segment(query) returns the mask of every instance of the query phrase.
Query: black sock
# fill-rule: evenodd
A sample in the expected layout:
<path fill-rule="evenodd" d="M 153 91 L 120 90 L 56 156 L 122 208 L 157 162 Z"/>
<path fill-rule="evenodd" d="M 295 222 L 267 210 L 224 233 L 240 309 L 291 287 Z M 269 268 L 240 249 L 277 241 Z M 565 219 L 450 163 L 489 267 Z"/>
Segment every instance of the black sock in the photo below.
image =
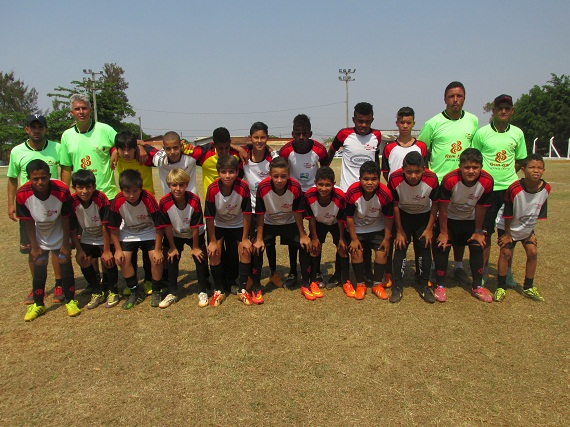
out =
<path fill-rule="evenodd" d="M 42 266 L 34 265 L 34 272 L 32 286 L 34 303 L 39 306 L 44 306 L 45 283 L 47 278 L 47 265 Z"/>
<path fill-rule="evenodd" d="M 353 269 L 355 276 L 357 284 L 365 283 L 364 282 L 364 272 L 365 268 L 363 262 L 359 263 L 352 263 Z"/>
<path fill-rule="evenodd" d="M 534 279 L 532 278 L 525 277 L 524 281 L 524 285 L 523 286 L 524 290 L 530 289 L 533 287 L 533 283 Z"/>
<path fill-rule="evenodd" d="M 374 262 L 374 279 L 375 285 L 382 282 L 386 265 L 387 264 L 381 264 Z"/>
<path fill-rule="evenodd" d="M 74 299 L 75 293 L 75 286 L 73 266 L 71 262 L 66 262 L 68 263 L 60 264 L 61 273 L 62 277 L 62 284 L 64 296 L 67 303 Z"/>

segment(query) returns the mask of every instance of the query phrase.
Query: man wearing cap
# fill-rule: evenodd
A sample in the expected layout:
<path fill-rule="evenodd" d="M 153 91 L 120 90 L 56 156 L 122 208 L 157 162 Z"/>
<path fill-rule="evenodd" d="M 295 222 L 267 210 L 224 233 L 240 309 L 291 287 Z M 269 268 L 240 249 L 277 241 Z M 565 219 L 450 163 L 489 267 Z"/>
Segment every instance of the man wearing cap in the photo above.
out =
<path fill-rule="evenodd" d="M 16 192 L 20 185 L 24 184 L 28 181 L 28 177 L 26 173 L 26 167 L 31 160 L 40 159 L 46 162 L 50 168 L 51 177 L 55 179 L 59 178 L 59 162 L 60 144 L 46 139 L 47 127 L 47 122 L 44 116 L 37 114 L 33 114 L 27 117 L 25 130 L 29 137 L 26 141 L 16 146 L 11 150 L 7 175 L 8 179 L 7 189 L 8 195 L 8 215 L 11 220 L 17 221 L 15 214 L 15 198 Z M 30 250 L 30 243 L 26 228 L 22 221 L 20 223 L 20 252 L 24 254 L 28 254 Z M 60 281 L 59 265 L 56 256 L 53 263 L 56 280 L 56 288 L 54 291 L 54 299 L 60 294 L 63 299 L 63 294 Z M 28 297 L 26 303 L 33 303 L 33 298 Z M 33 274 L 33 264 L 30 260 L 30 268 Z"/>
<path fill-rule="evenodd" d="M 484 260 L 486 269 L 489 261 L 491 236 L 495 230 L 495 221 L 498 213 L 504 202 L 505 192 L 512 183 L 518 179 L 517 174 L 521 163 L 527 156 L 527 150 L 523 130 L 509 123 L 514 111 L 512 96 L 501 94 L 494 99 L 491 122 L 478 130 L 472 142 L 472 146 L 480 150 L 483 156 L 483 169 L 492 175 L 494 182 L 494 188 L 490 199 L 491 205 L 487 210 L 484 225 L 487 235 L 486 247 L 484 253 Z M 507 281 L 511 286 L 515 285 L 510 266 L 507 275 Z M 487 272 L 486 270 L 483 279 L 486 280 Z"/>

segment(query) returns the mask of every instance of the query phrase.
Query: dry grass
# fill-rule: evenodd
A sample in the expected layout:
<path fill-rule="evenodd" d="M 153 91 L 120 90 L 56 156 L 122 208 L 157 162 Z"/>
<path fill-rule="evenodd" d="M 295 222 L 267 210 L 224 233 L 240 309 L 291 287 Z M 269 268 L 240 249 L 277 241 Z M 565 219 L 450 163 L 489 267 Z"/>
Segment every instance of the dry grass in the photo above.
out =
<path fill-rule="evenodd" d="M 31 284 L 24 257 L 18 254 L 18 227 L 6 218 L 1 225 L 3 297 L 0 303 L 2 354 L 0 368 L 0 417 L 2 425 L 209 425 L 266 426 L 427 425 L 460 426 L 495 425 L 567 425 L 569 417 L 569 323 L 567 289 L 566 244 L 570 226 L 565 215 L 570 205 L 570 162 L 550 162 L 545 176 L 553 185 L 548 221 L 538 225 L 540 256 L 536 283 L 546 300 L 543 304 L 533 302 L 510 290 L 504 303 L 485 304 L 474 300 L 463 287 L 451 287 L 445 304 L 427 305 L 410 286 L 400 304 L 392 305 L 369 294 L 363 302 L 347 299 L 339 288 L 328 292 L 321 301 L 307 302 L 297 293 L 279 289 L 268 292 L 264 306 L 245 307 L 233 296 L 217 309 L 197 307 L 193 266 L 186 255 L 182 263 L 183 300 L 165 310 L 150 308 L 148 302 L 129 311 L 99 308 L 69 319 L 64 308 L 48 302 L 48 313 L 32 323 L 25 323 L 23 300 Z M 515 256 L 515 275 L 520 282 L 524 258 L 520 249 Z M 285 247 L 278 247 L 278 263 L 283 274 L 288 263 Z M 5 171 L 1 171 L 0 186 L 6 186 Z M 333 260 L 331 243 L 325 261 Z M 86 286 L 82 278 L 77 277 L 78 288 Z M 5 198 L 0 207 L 6 212 Z"/>

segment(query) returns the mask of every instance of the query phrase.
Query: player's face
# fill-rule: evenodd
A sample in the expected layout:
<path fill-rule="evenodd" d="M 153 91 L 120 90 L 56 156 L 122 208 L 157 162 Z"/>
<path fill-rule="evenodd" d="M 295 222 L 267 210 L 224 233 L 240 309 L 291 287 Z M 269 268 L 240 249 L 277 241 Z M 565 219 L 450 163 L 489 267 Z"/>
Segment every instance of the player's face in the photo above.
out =
<path fill-rule="evenodd" d="M 76 101 L 72 103 L 71 114 L 75 120 L 79 123 L 84 123 L 90 121 L 91 111 L 91 107 L 83 101 Z"/>
<path fill-rule="evenodd" d="M 215 143 L 214 146 L 218 156 L 221 156 L 225 154 L 229 154 L 230 152 L 230 142 L 226 142 L 224 143 Z"/>
<path fill-rule="evenodd" d="M 531 181 L 535 182 L 540 181 L 544 172 L 545 167 L 543 162 L 539 160 L 530 160 L 524 168 L 522 168 L 525 176 L 525 179 Z"/>
<path fill-rule="evenodd" d="M 221 183 L 226 186 L 231 186 L 237 177 L 238 173 L 239 172 L 235 169 L 231 168 L 221 168 L 218 173 Z"/>
<path fill-rule="evenodd" d="M 365 115 L 356 113 L 352 119 L 355 126 L 356 132 L 360 135 L 366 135 L 370 133 L 371 125 L 374 119 L 373 114 Z"/>
<path fill-rule="evenodd" d="M 408 184 L 414 186 L 418 184 L 421 180 L 423 173 L 423 168 L 417 165 L 406 165 L 403 169 L 405 179 Z"/>
<path fill-rule="evenodd" d="M 173 196 L 176 201 L 180 201 L 184 199 L 186 190 L 188 186 L 188 183 L 169 183 L 168 186 Z"/>
<path fill-rule="evenodd" d="M 479 178 L 482 168 L 482 164 L 470 161 L 466 161 L 459 166 L 463 182 L 468 185 L 473 183 Z"/>
<path fill-rule="evenodd" d="M 397 127 L 399 131 L 400 136 L 409 136 L 415 124 L 414 117 L 412 116 L 402 116 L 397 119 L 396 124 Z"/>
<path fill-rule="evenodd" d="M 292 135 L 294 142 L 295 148 L 301 152 L 308 151 L 310 144 L 310 139 L 312 136 L 312 131 L 304 126 L 296 126 L 293 130 Z"/>
<path fill-rule="evenodd" d="M 43 170 L 36 170 L 31 173 L 28 178 L 34 190 L 39 193 L 43 193 L 47 191 L 49 186 L 49 181 L 52 175 Z"/>
<path fill-rule="evenodd" d="M 34 120 L 30 125 L 26 127 L 26 132 L 30 139 L 32 143 L 37 144 L 42 144 L 45 140 L 46 133 L 48 129 L 40 123 Z"/>
<path fill-rule="evenodd" d="M 132 160 L 135 159 L 135 149 L 133 148 L 118 148 L 118 153 L 120 158 L 126 161 Z"/>
<path fill-rule="evenodd" d="M 329 179 L 321 179 L 317 181 L 316 182 L 317 191 L 320 197 L 327 198 L 332 192 L 334 186 L 334 182 L 333 182 Z"/>
<path fill-rule="evenodd" d="M 90 185 L 76 185 L 74 188 L 75 192 L 79 199 L 83 202 L 90 202 L 92 198 L 93 192 L 95 191 L 95 187 L 93 185 L 89 184 Z"/>
<path fill-rule="evenodd" d="M 257 151 L 264 151 L 267 144 L 268 138 L 268 137 L 267 133 L 262 130 L 258 130 L 249 136 L 249 139 L 252 144 L 254 150 Z"/>
<path fill-rule="evenodd" d="M 179 162 L 182 154 L 182 145 L 180 140 L 163 140 L 163 148 L 168 159 L 170 163 L 174 163 Z"/>
<path fill-rule="evenodd" d="M 364 173 L 360 178 L 360 183 L 362 187 L 366 193 L 372 193 L 378 188 L 379 182 L 379 175 L 372 173 Z"/>
<path fill-rule="evenodd" d="M 289 176 L 289 171 L 285 168 L 273 168 L 270 170 L 270 174 L 275 190 L 282 190 L 286 187 Z"/>
<path fill-rule="evenodd" d="M 122 191 L 125 198 L 129 203 L 134 205 L 138 204 L 139 201 L 141 196 L 142 189 L 138 187 L 125 187 Z"/>
<path fill-rule="evenodd" d="M 514 108 L 507 102 L 501 103 L 493 108 L 493 120 L 496 122 L 509 123 L 510 120 L 514 112 Z"/>
<path fill-rule="evenodd" d="M 446 112 L 456 115 L 461 113 L 465 100 L 465 94 L 463 89 L 459 87 L 453 88 L 448 90 L 445 95 L 444 99 L 446 106 Z"/>

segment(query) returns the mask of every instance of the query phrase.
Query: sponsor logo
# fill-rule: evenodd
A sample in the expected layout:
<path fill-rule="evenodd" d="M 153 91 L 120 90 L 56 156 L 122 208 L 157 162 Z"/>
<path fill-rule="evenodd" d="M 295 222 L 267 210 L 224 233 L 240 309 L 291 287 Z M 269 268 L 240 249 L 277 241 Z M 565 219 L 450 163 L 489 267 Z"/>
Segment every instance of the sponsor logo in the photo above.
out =
<path fill-rule="evenodd" d="M 92 164 L 90 156 L 85 156 L 87 157 L 82 158 L 80 162 L 82 170 L 83 169 L 88 169 L 86 168 L 92 165 Z"/>
<path fill-rule="evenodd" d="M 234 210 L 237 206 L 237 204 L 233 205 L 230 204 L 226 205 L 226 210 L 230 212 Z"/>
<path fill-rule="evenodd" d="M 50 209 L 46 210 L 46 216 L 49 217 L 50 217 L 57 214 L 58 212 L 58 210 L 48 210 Z"/>
<path fill-rule="evenodd" d="M 361 155 L 358 155 L 351 157 L 350 161 L 356 164 L 363 164 L 364 162 L 372 160 L 370 157 Z"/>
<path fill-rule="evenodd" d="M 146 221 L 148 217 L 148 215 L 146 214 L 136 215 L 137 220 L 142 221 Z"/>
<path fill-rule="evenodd" d="M 473 136 L 473 134 L 469 133 L 466 134 L 466 139 L 469 141 L 471 141 Z"/>
<path fill-rule="evenodd" d="M 310 177 L 309 173 L 301 173 L 299 179 L 301 181 L 307 181 L 311 178 Z"/>
<path fill-rule="evenodd" d="M 303 164 L 306 169 L 310 169 L 315 167 L 317 165 L 314 163 L 307 162 Z"/>
<path fill-rule="evenodd" d="M 292 206 L 293 205 L 289 203 L 285 203 L 281 205 L 281 208 L 285 210 L 291 210 Z"/>
<path fill-rule="evenodd" d="M 451 145 L 450 153 L 455 154 L 461 151 L 462 151 L 462 143 L 461 141 L 457 141 Z"/>
<path fill-rule="evenodd" d="M 506 152 L 506 150 L 502 150 L 502 151 L 496 153 L 495 160 L 495 162 L 501 162 L 505 161 L 507 157 Z"/>

